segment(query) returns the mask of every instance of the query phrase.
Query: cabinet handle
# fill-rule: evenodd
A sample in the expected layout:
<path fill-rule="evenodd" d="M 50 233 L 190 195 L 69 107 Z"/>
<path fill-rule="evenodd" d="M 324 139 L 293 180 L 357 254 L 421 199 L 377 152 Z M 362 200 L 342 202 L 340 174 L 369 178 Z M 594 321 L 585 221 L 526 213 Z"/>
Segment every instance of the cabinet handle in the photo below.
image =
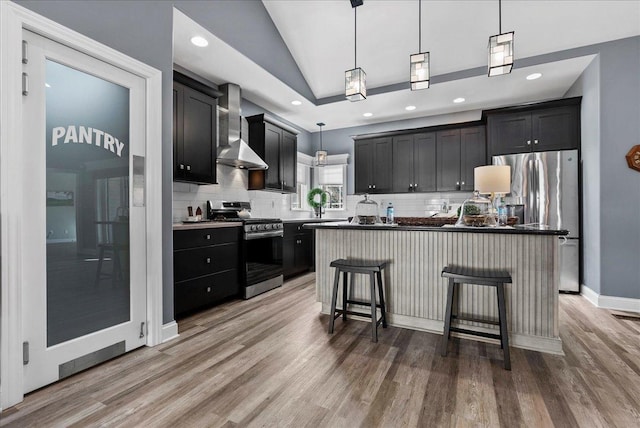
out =
<path fill-rule="evenodd" d="M 461 185 L 465 185 L 465 182 L 463 181 L 462 180 Z"/>
<path fill-rule="evenodd" d="M 527 140 L 527 145 L 531 145 L 531 140 Z"/>
<path fill-rule="evenodd" d="M 370 189 L 373 187 L 370 185 L 368 185 L 368 188 Z"/>
<path fill-rule="evenodd" d="M 206 263 L 209 264 L 211 263 L 211 259 L 210 258 L 206 258 Z"/>
<path fill-rule="evenodd" d="M 538 144 L 538 140 L 536 140 L 538 139 L 534 140 L 534 144 Z"/>
<path fill-rule="evenodd" d="M 418 185 L 417 183 L 414 183 L 414 190 L 417 189 Z"/>
<path fill-rule="evenodd" d="M 371 188 L 375 189 L 376 188 L 375 184 L 371 186 L 373 187 Z"/>
<path fill-rule="evenodd" d="M 459 186 L 460 184 L 460 182 L 456 182 L 456 186 Z"/>
<path fill-rule="evenodd" d="M 187 171 L 190 171 L 191 170 L 191 166 L 189 165 L 186 166 Z"/>
<path fill-rule="evenodd" d="M 210 234 L 207 234 L 205 237 L 206 240 L 210 240 L 211 238 Z"/>
<path fill-rule="evenodd" d="M 211 293 L 211 288 L 209 285 L 206 290 L 208 294 L 210 291 Z"/>
<path fill-rule="evenodd" d="M 184 170 L 184 164 L 180 164 L 179 167 L 181 170 Z"/>

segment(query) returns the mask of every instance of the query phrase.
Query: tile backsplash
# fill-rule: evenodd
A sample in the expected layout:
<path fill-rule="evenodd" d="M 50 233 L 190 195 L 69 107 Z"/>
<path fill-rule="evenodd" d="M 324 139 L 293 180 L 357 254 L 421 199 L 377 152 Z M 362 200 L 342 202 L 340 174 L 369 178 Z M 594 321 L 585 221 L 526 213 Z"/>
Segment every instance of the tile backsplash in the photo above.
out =
<path fill-rule="evenodd" d="M 187 206 L 193 206 L 194 212 L 199 205 L 206 216 L 206 201 L 247 201 L 251 203 L 253 217 L 279 218 L 287 219 L 296 218 L 312 218 L 313 214 L 309 212 L 291 210 L 291 195 L 264 191 L 247 191 L 248 177 L 248 171 L 218 164 L 217 173 L 218 184 L 212 185 L 199 185 L 177 182 L 173 182 L 173 222 L 179 222 L 187 218 Z M 471 193 L 453 192 L 455 193 L 379 194 L 371 195 L 371 199 L 379 203 L 380 215 L 384 217 L 388 203 L 392 201 L 396 217 L 424 217 L 430 215 L 433 200 L 440 199 L 449 200 L 450 211 L 453 215 L 460 204 L 466 199 L 470 197 Z M 354 215 L 356 204 L 363 199 L 363 195 L 347 195 L 347 209 L 343 211 L 327 211 L 322 215 L 326 218 L 346 218 Z"/>

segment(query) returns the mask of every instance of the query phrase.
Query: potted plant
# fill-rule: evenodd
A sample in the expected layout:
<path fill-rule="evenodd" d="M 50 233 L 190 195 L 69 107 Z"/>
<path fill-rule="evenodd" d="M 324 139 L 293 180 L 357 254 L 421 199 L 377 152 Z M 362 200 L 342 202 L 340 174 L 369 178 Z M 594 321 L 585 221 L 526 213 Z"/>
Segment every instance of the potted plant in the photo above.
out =
<path fill-rule="evenodd" d="M 314 188 L 308 192 L 307 199 L 308 204 L 313 208 L 315 213 L 316 217 L 321 218 L 322 212 L 322 208 L 324 208 L 327 202 L 327 192 L 326 192 L 320 188 Z"/>

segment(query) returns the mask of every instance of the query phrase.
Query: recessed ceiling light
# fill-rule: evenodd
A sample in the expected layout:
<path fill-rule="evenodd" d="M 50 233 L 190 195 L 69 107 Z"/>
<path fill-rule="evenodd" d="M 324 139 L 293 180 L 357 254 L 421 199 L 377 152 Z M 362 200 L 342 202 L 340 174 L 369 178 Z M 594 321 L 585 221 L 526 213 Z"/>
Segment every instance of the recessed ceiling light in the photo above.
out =
<path fill-rule="evenodd" d="M 209 42 L 203 37 L 199 36 L 195 36 L 190 39 L 191 43 L 198 47 L 204 47 L 208 46 Z"/>
<path fill-rule="evenodd" d="M 373 116 L 373 114 L 369 112 L 367 112 L 362 115 L 365 117 L 369 117 Z"/>
<path fill-rule="evenodd" d="M 302 102 L 298 100 L 295 100 L 291 101 L 291 104 L 295 106 L 299 106 L 303 103 Z"/>
<path fill-rule="evenodd" d="M 460 103 L 465 102 L 465 98 L 461 97 L 459 97 L 455 99 L 452 101 L 455 103 Z"/>
<path fill-rule="evenodd" d="M 51 85 L 47 83 L 45 83 L 45 87 L 50 88 L 51 88 Z"/>
<path fill-rule="evenodd" d="M 412 105 L 408 105 L 410 106 L 406 106 L 405 109 L 405 110 L 410 111 L 415 110 L 416 108 L 416 106 Z"/>
<path fill-rule="evenodd" d="M 542 75 L 541 73 L 532 73 L 525 78 L 528 80 L 535 80 L 543 76 Z"/>

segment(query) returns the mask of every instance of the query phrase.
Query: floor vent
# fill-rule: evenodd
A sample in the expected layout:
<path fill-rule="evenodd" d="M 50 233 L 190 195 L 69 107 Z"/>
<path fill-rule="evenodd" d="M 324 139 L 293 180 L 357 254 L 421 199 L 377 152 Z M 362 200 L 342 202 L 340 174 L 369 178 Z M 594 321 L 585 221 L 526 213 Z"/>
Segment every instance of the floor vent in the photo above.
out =
<path fill-rule="evenodd" d="M 96 365 L 125 353 L 125 340 L 112 345 L 70 361 L 63 364 L 59 365 L 59 380 Z"/>
<path fill-rule="evenodd" d="M 617 318 L 620 319 L 628 320 L 633 321 L 640 322 L 640 313 L 629 312 L 613 311 L 612 310 L 612 315 Z"/>

